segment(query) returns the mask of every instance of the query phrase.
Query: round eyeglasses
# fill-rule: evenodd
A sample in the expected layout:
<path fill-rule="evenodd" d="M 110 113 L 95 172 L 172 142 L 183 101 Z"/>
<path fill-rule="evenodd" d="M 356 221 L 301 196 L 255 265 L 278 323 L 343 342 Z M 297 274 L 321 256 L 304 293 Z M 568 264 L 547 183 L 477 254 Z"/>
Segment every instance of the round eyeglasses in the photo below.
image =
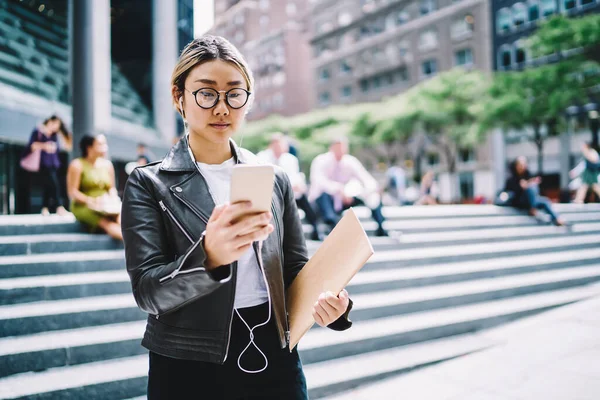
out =
<path fill-rule="evenodd" d="M 215 107 L 220 100 L 221 93 L 225 93 L 225 101 L 227 105 L 233 109 L 240 109 L 246 104 L 251 94 L 251 92 L 241 88 L 234 88 L 227 91 L 218 91 L 212 88 L 202 88 L 190 93 L 194 96 L 196 103 L 200 108 L 209 109 Z"/>

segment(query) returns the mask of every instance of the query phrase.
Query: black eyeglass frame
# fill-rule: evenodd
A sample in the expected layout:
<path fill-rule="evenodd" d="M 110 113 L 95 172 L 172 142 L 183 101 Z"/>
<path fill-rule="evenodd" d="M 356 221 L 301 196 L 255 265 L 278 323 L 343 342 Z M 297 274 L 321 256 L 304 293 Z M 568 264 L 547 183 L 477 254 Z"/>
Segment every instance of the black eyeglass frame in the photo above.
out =
<path fill-rule="evenodd" d="M 197 106 L 203 109 L 211 109 L 215 107 L 219 102 L 221 98 L 221 93 L 225 93 L 225 101 L 227 105 L 233 109 L 240 109 L 244 107 L 247 103 L 250 98 L 251 92 L 245 89 L 241 88 L 233 88 L 227 91 L 219 91 L 215 89 L 207 87 L 204 87 L 192 92 L 186 89 L 189 93 L 193 95 Z M 197 93 L 203 90 L 210 90 L 216 92 L 217 94 L 216 100 L 212 106 L 208 107 L 204 107 L 200 105 L 197 99 Z M 228 96 L 230 92 L 235 90 L 241 90 L 246 92 L 247 96 L 246 100 L 240 107 L 235 107 L 230 104 Z"/>

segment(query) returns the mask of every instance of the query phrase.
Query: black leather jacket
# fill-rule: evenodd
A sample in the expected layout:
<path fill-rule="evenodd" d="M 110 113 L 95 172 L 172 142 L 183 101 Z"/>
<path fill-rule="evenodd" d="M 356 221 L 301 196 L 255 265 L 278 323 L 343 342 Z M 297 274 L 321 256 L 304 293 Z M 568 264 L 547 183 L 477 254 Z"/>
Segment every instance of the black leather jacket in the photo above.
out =
<path fill-rule="evenodd" d="M 207 272 L 203 266 L 206 258 L 201 237 L 214 207 L 214 203 L 205 180 L 190 157 L 187 138 L 183 138 L 170 151 L 164 160 L 135 169 L 129 178 L 124 193 L 122 213 L 122 229 L 124 238 L 127 269 L 131 280 L 134 297 L 139 307 L 149 314 L 147 326 L 142 345 L 153 352 L 176 358 L 222 363 L 226 360 L 233 312 L 237 262 Z M 284 171 L 277 167 L 272 206 L 274 231 L 262 245 L 262 264 L 270 292 L 274 318 L 279 334 L 281 348 L 289 344 L 289 333 L 284 292 L 307 261 L 307 251 L 303 232 L 290 182 Z M 261 163 L 252 153 L 239 148 L 231 141 L 232 152 L 237 162 L 252 164 Z M 347 318 L 351 305 L 344 316 L 328 326 L 335 330 L 345 330 L 352 324 Z M 256 242 L 253 248 L 258 251 Z"/>

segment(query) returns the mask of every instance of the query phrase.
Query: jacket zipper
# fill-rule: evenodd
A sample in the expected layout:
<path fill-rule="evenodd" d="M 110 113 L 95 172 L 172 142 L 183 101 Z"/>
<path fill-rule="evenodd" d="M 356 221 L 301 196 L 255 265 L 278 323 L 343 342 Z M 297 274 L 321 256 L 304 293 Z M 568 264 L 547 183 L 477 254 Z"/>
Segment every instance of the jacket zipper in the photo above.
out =
<path fill-rule="evenodd" d="M 162 283 L 168 280 L 173 279 L 180 274 L 186 274 L 201 271 L 205 271 L 205 267 L 200 267 L 182 271 L 179 267 L 169 274 L 159 279 L 159 283 Z M 171 219 L 178 227 L 181 231 L 192 244 L 196 244 L 195 243 L 192 238 L 186 231 L 176 218 L 172 212 L 167 208 L 162 200 L 159 203 L 162 209 Z M 187 258 L 193 249 L 185 256 L 181 263 L 182 266 L 184 264 Z"/>
<path fill-rule="evenodd" d="M 283 265 L 284 262 L 283 255 L 283 246 L 280 229 L 279 228 L 279 224 L 278 215 L 274 205 L 271 206 L 275 223 L 275 228 L 278 241 L 279 253 L 280 257 L 280 261 Z M 287 311 L 285 294 L 284 292 L 283 298 L 285 314 L 286 314 L 285 327 L 285 337 L 286 343 L 289 347 L 290 341 L 290 335 L 288 315 Z"/>
<path fill-rule="evenodd" d="M 172 212 L 167 208 L 162 200 L 160 200 L 159 203 L 163 211 L 167 213 L 167 214 L 173 222 L 177 225 L 180 230 L 186 237 L 191 243 L 195 243 L 195 242 L 192 238 L 187 232 L 176 218 Z"/>
<path fill-rule="evenodd" d="M 231 312 L 228 327 L 228 331 L 227 342 L 225 350 L 225 354 L 223 360 L 224 364 L 227 359 L 231 336 L 232 323 L 234 314 L 234 310 L 235 292 L 237 282 L 234 275 L 233 283 L 231 304 L 230 305 Z M 232 274 L 236 274 L 237 270 L 238 262 L 237 264 L 237 260 L 233 265 Z"/>

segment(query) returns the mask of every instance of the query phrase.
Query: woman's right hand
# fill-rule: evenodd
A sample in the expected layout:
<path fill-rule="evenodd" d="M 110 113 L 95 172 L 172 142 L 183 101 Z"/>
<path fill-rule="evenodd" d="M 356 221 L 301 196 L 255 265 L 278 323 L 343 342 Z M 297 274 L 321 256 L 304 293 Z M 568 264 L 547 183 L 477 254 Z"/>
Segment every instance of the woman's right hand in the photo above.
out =
<path fill-rule="evenodd" d="M 266 239 L 275 228 L 270 223 L 272 216 L 270 212 L 248 214 L 251 207 L 251 202 L 239 202 L 241 203 L 218 205 L 214 210 L 208 222 L 204 239 L 204 247 L 207 259 L 205 265 L 208 270 L 230 264 L 239 259 L 251 247 L 253 242 Z"/>

